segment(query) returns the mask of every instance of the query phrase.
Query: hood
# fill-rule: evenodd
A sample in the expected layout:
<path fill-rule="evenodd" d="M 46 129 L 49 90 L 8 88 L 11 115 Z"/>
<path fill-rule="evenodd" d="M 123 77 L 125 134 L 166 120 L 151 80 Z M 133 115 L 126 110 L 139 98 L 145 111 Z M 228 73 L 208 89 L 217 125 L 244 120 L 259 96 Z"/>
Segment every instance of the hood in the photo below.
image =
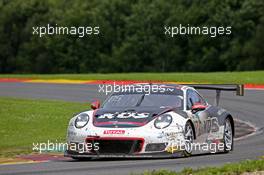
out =
<path fill-rule="evenodd" d="M 94 112 L 93 121 L 94 126 L 99 127 L 122 128 L 129 127 L 138 127 L 143 126 L 151 121 L 159 115 L 164 114 L 162 113 L 168 112 L 172 110 L 172 108 L 156 108 L 150 107 L 152 108 L 147 108 L 133 107 L 135 108 L 123 109 L 106 109 L 102 108 L 97 110 Z"/>

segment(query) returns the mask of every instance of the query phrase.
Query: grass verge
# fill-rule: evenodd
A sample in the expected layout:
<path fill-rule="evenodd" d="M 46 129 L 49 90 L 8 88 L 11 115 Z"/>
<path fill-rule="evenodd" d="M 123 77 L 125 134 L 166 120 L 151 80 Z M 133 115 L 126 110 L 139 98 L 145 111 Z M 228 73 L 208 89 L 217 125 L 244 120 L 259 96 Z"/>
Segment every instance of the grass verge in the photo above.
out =
<path fill-rule="evenodd" d="M 245 72 L 225 72 L 203 73 L 126 73 L 104 74 L 18 74 L 0 74 L 0 78 L 22 78 L 45 79 L 60 79 L 81 80 L 152 80 L 169 81 L 186 82 L 209 83 L 247 83 L 260 84 L 264 84 L 263 75 L 264 77 L 264 71 L 249 71 Z"/>
<path fill-rule="evenodd" d="M 197 169 L 185 168 L 183 171 L 179 172 L 170 171 L 164 170 L 160 170 L 148 172 L 143 173 L 142 175 L 206 175 L 223 175 L 221 174 L 230 175 L 237 175 L 242 174 L 248 172 L 264 171 L 264 160 L 262 159 L 260 160 L 249 160 L 238 163 L 226 164 L 224 166 L 218 167 L 212 167 Z"/>
<path fill-rule="evenodd" d="M 60 101 L 44 100 L 30 100 L 26 99 L 6 98 L 0 97 L 0 133 L 1 137 L 0 148 L 0 157 L 8 157 L 19 154 L 32 152 L 32 144 L 39 142 L 56 141 L 61 142 L 65 141 L 66 135 L 66 131 L 68 124 L 70 118 L 76 113 L 88 109 L 90 105 L 86 104 Z"/>

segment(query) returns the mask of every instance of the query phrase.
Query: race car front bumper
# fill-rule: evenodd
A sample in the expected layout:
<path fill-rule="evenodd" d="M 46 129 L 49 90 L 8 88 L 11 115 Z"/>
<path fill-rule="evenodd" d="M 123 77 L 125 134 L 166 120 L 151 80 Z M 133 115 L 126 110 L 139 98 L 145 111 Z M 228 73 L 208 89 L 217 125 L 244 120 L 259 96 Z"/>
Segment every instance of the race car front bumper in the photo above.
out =
<path fill-rule="evenodd" d="M 154 157 L 151 155 L 159 155 L 157 156 L 164 155 L 167 157 L 173 156 L 174 152 L 178 152 L 177 148 L 175 149 L 176 146 L 182 146 L 184 140 L 183 131 L 183 127 L 176 123 L 172 123 L 170 126 L 163 129 L 159 129 L 155 128 L 153 122 L 151 122 L 141 127 L 129 128 L 118 128 L 96 127 L 91 123 L 89 123 L 83 128 L 79 129 L 74 127 L 74 125 L 70 125 L 68 128 L 67 141 L 68 145 L 74 143 L 78 145 L 83 144 L 92 143 L 92 149 L 88 150 L 81 149 L 81 151 L 74 149 L 69 149 L 69 147 L 65 153 L 65 156 L 76 157 L 105 157 L 145 157 Z M 98 147 L 101 149 L 97 150 L 96 151 L 94 143 L 99 143 Z"/>
<path fill-rule="evenodd" d="M 166 157 L 176 157 L 181 156 L 177 153 L 181 152 L 181 151 L 168 146 L 168 142 L 145 142 L 145 138 L 135 137 L 98 137 L 92 136 L 94 137 L 87 137 L 84 143 L 89 144 L 90 148 L 89 150 L 82 148 L 85 146 L 77 146 L 79 150 L 73 149 L 75 150 L 68 149 L 65 152 L 65 156 L 78 158 L 79 157 L 100 157 L 107 158 L 111 157 L 116 158 L 128 158 L 132 157 L 139 158 L 146 158 L 155 157 L 159 158 Z M 96 149 L 96 143 L 100 149 Z M 80 144 L 79 142 L 75 144 Z"/>

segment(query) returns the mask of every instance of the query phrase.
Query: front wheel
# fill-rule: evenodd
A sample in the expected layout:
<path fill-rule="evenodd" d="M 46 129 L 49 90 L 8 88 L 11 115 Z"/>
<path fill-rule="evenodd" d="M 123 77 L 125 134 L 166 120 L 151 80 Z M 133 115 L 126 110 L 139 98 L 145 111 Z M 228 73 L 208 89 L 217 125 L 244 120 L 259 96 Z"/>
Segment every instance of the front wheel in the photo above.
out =
<path fill-rule="evenodd" d="M 190 122 L 188 121 L 185 126 L 184 139 L 185 137 L 185 150 L 183 151 L 184 155 L 185 156 L 187 157 L 191 155 L 192 151 L 192 146 L 194 139 L 194 133 L 193 128 Z"/>
<path fill-rule="evenodd" d="M 233 129 L 231 123 L 230 118 L 226 118 L 225 120 L 224 129 L 224 152 L 228 152 L 232 150 L 233 148 Z"/>

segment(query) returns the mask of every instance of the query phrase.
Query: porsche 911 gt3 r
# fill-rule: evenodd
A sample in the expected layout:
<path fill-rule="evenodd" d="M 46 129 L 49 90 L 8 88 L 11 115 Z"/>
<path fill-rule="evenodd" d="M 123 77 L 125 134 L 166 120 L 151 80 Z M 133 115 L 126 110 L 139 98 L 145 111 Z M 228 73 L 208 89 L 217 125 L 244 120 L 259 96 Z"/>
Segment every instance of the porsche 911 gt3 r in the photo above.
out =
<path fill-rule="evenodd" d="M 197 152 L 203 153 L 208 152 L 228 152 L 233 149 L 234 127 L 234 123 L 233 116 L 226 110 L 218 106 L 220 94 L 221 90 L 236 91 L 238 95 L 243 95 L 243 86 L 239 85 L 226 87 L 207 85 L 192 85 L 188 86 L 180 85 L 168 85 L 156 84 L 155 91 L 153 89 L 148 94 L 144 91 L 125 91 L 115 92 L 107 98 L 101 107 L 99 101 L 95 101 L 91 105 L 92 110 L 85 111 L 78 114 L 71 119 L 68 126 L 67 139 L 68 147 L 64 155 L 70 157 L 77 159 L 92 157 L 164 157 L 187 156 Z M 209 104 L 196 89 L 201 89 L 216 90 L 216 105 Z M 147 88 L 152 88 L 153 84 Z"/>

